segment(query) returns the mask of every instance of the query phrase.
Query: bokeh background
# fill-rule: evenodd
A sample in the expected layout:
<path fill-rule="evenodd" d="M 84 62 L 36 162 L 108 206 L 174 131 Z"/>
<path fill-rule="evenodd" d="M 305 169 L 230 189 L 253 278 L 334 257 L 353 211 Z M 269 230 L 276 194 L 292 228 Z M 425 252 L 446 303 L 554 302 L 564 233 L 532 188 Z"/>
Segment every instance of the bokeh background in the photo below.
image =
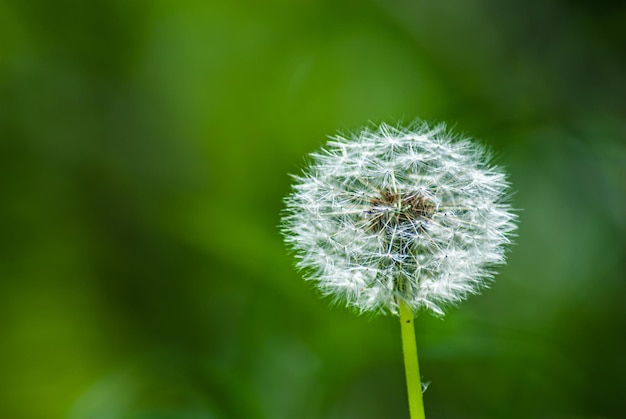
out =
<path fill-rule="evenodd" d="M 289 190 L 289 175 L 302 169 L 305 155 L 321 146 L 330 133 L 355 129 L 369 121 L 444 121 L 490 146 L 509 171 L 520 216 L 519 236 L 494 286 L 438 319 L 425 314 L 416 323 L 422 373 L 430 385 L 424 396 L 428 418 L 623 418 L 626 407 L 626 8 L 623 2 L 454 0 L 252 1 L 2 0 L 0 8 L 0 417 L 10 419 L 220 419 L 409 418 L 397 318 L 358 316 L 342 307 L 331 307 L 294 269 L 278 230 L 283 197 Z"/>

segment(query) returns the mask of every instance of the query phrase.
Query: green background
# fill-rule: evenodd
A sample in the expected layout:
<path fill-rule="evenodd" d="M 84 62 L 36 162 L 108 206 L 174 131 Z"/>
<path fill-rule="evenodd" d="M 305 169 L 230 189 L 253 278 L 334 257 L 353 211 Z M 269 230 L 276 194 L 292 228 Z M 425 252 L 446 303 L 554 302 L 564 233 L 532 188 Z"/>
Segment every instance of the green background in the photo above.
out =
<path fill-rule="evenodd" d="M 338 130 L 353 130 L 371 121 L 443 121 L 493 147 L 514 185 L 513 206 L 521 209 L 519 235 L 493 287 L 438 319 L 425 314 L 416 321 L 422 375 L 431 384 L 424 396 L 428 418 L 622 418 L 626 409 L 626 58 L 626 6 L 611 2 L 458 0 L 270 1 L 45 1 L 3 0 L 0 11 L 0 418 L 35 419 L 409 418 L 397 318 L 358 316 L 342 307 L 331 307 L 295 270 L 277 229 L 291 174 L 301 170 L 305 157 Z"/>

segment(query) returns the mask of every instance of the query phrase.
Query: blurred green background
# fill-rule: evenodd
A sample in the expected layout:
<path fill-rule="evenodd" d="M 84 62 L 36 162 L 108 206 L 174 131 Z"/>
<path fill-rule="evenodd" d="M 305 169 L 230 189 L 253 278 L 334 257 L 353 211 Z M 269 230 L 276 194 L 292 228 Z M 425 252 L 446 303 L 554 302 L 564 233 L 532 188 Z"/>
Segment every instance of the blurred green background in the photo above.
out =
<path fill-rule="evenodd" d="M 207 1 L 48 1 L 2 0 L 0 14 L 0 418 L 37 419 L 409 418 L 397 318 L 358 316 L 341 307 L 331 307 L 294 269 L 277 228 L 283 199 L 306 154 L 320 147 L 328 134 L 357 128 L 369 121 L 444 121 L 492 146 L 514 185 L 513 205 L 521 210 L 517 243 L 492 288 L 449 312 L 444 320 L 422 315 L 416 323 L 423 378 L 431 383 L 424 396 L 428 418 L 623 418 L 626 410 L 626 72 L 626 8 L 623 3 L 581 1 L 411 1 L 407 0 L 218 2 Z"/>

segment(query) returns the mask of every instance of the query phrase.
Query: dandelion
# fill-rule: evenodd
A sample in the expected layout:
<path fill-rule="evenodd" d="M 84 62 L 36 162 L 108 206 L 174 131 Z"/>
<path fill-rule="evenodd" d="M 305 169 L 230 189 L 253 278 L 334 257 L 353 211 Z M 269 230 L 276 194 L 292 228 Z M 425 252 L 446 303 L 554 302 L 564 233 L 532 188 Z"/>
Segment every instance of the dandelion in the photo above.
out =
<path fill-rule="evenodd" d="M 401 316 L 403 343 L 412 340 L 412 347 L 404 346 L 405 353 L 415 352 L 414 331 L 412 320 L 417 312 L 426 311 L 442 316 L 446 308 L 485 288 L 493 278 L 493 268 L 505 262 L 505 251 L 515 226 L 515 216 L 506 200 L 509 184 L 502 170 L 490 164 L 490 155 L 484 147 L 467 139 L 454 138 L 442 125 L 432 126 L 419 122 L 405 128 L 386 125 L 364 129 L 352 135 L 333 137 L 323 149 L 311 155 L 311 164 L 296 180 L 292 193 L 286 199 L 286 209 L 282 227 L 286 242 L 293 248 L 298 259 L 297 267 L 305 271 L 307 279 L 315 282 L 322 293 L 361 312 L 382 312 Z M 419 372 L 416 377 L 406 377 L 419 383 Z"/>
<path fill-rule="evenodd" d="M 481 145 L 467 140 L 456 140 L 440 125 L 432 128 L 423 123 L 405 129 L 382 124 L 376 129 L 367 128 L 348 138 L 337 136 L 322 150 L 312 155 L 312 163 L 302 176 L 297 176 L 293 192 L 286 200 L 287 210 L 283 225 L 286 241 L 293 247 L 299 259 L 297 266 L 307 272 L 307 278 L 316 282 L 321 292 L 362 312 L 380 311 L 398 314 L 399 300 L 405 301 L 414 312 L 425 309 L 442 316 L 445 306 L 457 303 L 485 287 L 493 275 L 492 268 L 505 260 L 505 247 L 510 241 L 510 233 L 514 228 L 514 216 L 505 200 L 509 185 L 501 169 L 489 165 L 489 155 Z"/>

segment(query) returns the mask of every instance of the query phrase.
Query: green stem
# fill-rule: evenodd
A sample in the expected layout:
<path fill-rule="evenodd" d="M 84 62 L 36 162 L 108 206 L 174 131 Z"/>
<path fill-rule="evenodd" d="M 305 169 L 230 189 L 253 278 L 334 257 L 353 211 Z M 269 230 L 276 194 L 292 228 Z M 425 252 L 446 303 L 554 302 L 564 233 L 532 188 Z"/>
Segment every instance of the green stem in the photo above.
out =
<path fill-rule="evenodd" d="M 423 406 L 421 382 L 419 370 L 414 324 L 414 316 L 413 312 L 406 302 L 400 299 L 399 305 L 403 351 L 407 384 L 410 415 L 410 419 L 425 419 L 424 407 Z"/>

